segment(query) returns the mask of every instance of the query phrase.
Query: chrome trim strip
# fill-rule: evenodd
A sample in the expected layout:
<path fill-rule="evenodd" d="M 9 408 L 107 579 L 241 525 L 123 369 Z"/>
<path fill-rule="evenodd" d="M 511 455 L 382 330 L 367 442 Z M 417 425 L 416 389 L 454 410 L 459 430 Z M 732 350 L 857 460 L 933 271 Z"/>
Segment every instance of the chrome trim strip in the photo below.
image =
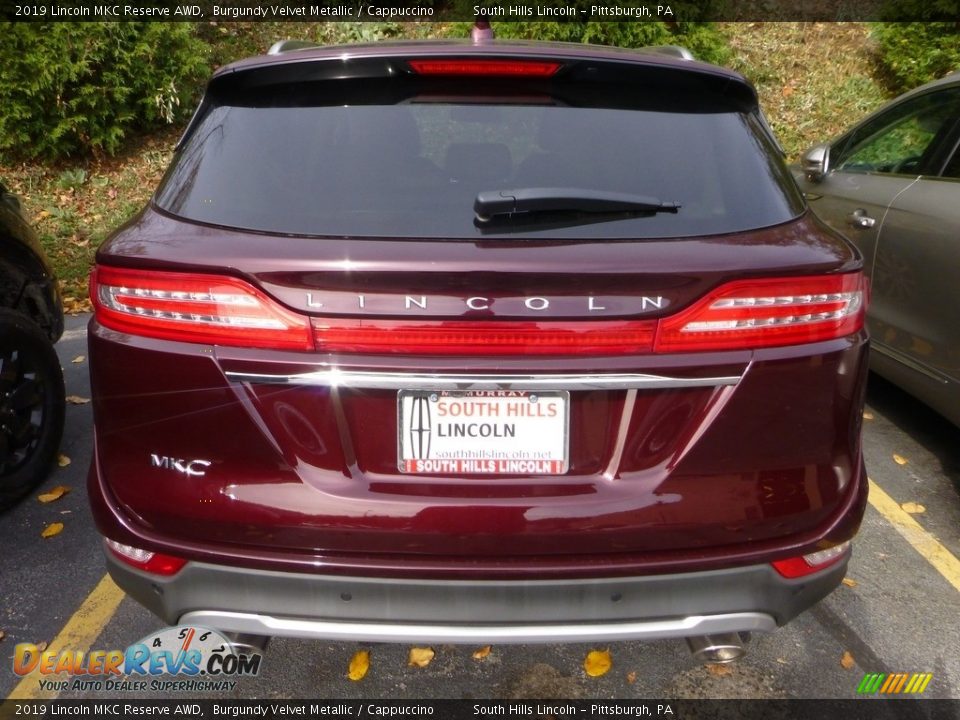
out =
<path fill-rule="evenodd" d="M 620 421 L 617 431 L 614 448 L 607 466 L 602 476 L 609 481 L 614 479 L 620 466 L 628 435 L 629 426 L 633 418 L 633 413 L 636 401 L 637 393 L 636 389 L 629 389 L 625 395 Z"/>
<path fill-rule="evenodd" d="M 686 617 L 668 620 L 626 622 L 499 625 L 478 623 L 473 625 L 419 624 L 399 624 L 368 622 L 347 622 L 279 617 L 260 614 L 219 611 L 190 611 L 179 618 L 179 624 L 212 627 L 224 632 L 342 641 L 458 643 L 547 643 L 616 640 L 649 640 L 737 632 L 773 632 L 777 627 L 774 618 L 765 613 L 751 612 Z"/>
<path fill-rule="evenodd" d="M 637 373 L 605 374 L 540 374 L 522 375 L 500 374 L 442 374 L 357 371 L 329 368 L 308 373 L 294 374 L 273 374 L 226 371 L 226 376 L 229 381 L 247 383 L 341 387 L 358 389 L 471 391 L 476 390 L 555 390 L 652 389 L 694 387 L 710 387 L 736 385 L 743 375 L 686 378 Z"/>
<path fill-rule="evenodd" d="M 895 349 L 876 340 L 871 339 L 871 350 L 876 352 L 917 372 L 943 385 L 949 385 L 950 379 L 940 374 L 934 369 L 926 367 L 901 351 Z"/>

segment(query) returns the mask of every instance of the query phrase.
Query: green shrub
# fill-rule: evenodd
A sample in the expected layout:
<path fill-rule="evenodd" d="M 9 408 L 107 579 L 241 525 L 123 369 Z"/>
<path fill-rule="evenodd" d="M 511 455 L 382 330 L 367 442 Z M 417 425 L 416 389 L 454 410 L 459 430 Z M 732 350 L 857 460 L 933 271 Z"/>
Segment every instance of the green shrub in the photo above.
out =
<path fill-rule="evenodd" d="M 92 153 L 115 154 L 127 132 L 145 130 L 180 119 L 190 111 L 200 78 L 209 71 L 206 59 L 207 46 L 195 37 L 191 25 L 176 23 L 5 23 L 0 25 L 0 152 L 13 156 L 54 158 Z"/>
<path fill-rule="evenodd" d="M 891 91 L 898 93 L 915 87 L 960 69 L 960 22 L 891 22 L 887 23 L 876 23 L 872 28 L 872 34 L 878 44 L 878 61 Z"/>

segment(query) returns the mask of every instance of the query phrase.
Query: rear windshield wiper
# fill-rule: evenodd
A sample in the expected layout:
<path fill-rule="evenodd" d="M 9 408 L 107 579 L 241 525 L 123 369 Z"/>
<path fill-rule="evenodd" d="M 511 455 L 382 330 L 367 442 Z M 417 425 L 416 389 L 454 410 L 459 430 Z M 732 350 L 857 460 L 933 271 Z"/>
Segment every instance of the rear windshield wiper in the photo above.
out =
<path fill-rule="evenodd" d="M 536 216 L 544 216 L 544 219 L 581 214 L 590 217 L 588 222 L 597 220 L 596 215 L 609 215 L 611 220 L 623 217 L 648 215 L 663 212 L 677 213 L 682 204 L 675 202 L 665 202 L 652 197 L 621 193 L 573 188 L 549 188 L 538 187 L 480 192 L 475 199 L 474 208 L 477 225 L 485 226 L 498 221 L 510 220 L 530 221 Z"/>

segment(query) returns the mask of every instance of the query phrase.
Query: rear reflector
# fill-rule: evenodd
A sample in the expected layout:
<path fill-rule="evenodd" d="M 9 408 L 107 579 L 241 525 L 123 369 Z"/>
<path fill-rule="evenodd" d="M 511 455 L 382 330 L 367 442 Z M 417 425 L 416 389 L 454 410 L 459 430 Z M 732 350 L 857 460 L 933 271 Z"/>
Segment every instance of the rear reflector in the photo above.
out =
<path fill-rule="evenodd" d="M 106 327 L 123 332 L 178 341 L 254 347 L 311 350 L 313 346 L 308 319 L 285 309 L 248 283 L 234 278 L 214 275 L 131 270 L 98 265 L 91 275 L 90 295 L 95 307 L 97 320 Z"/>
<path fill-rule="evenodd" d="M 736 281 L 724 284 L 685 310 L 662 320 L 655 344 L 655 352 L 745 349 L 808 343 L 846 336 L 859 331 L 863 326 L 866 301 L 866 283 L 861 273 Z"/>
<path fill-rule="evenodd" d="M 318 350 L 364 353 L 446 355 L 595 355 L 650 354 L 657 321 L 512 321 L 453 321 L 335 320 L 323 318 L 314 320 L 316 346 Z"/>
<path fill-rule="evenodd" d="M 105 542 L 110 551 L 128 565 L 152 574 L 164 576 L 170 576 L 176 574 L 187 563 L 185 559 L 175 557 L 138 548 L 105 538 Z"/>
<path fill-rule="evenodd" d="M 553 62 L 508 60 L 412 60 L 408 61 L 409 66 L 419 75 L 433 75 L 460 76 L 464 75 L 479 76 L 498 76 L 549 77 L 555 74 L 561 67 L 561 63 Z"/>
<path fill-rule="evenodd" d="M 784 559 L 773 562 L 773 567 L 781 576 L 791 579 L 809 575 L 824 569 L 837 562 L 848 553 L 851 543 L 847 541 L 830 548 L 803 556 Z"/>

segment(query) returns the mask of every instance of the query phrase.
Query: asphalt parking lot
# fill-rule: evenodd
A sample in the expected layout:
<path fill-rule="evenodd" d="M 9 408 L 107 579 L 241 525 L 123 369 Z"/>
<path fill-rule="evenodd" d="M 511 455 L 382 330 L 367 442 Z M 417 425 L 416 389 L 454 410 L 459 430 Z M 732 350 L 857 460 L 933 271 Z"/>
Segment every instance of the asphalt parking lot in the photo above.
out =
<path fill-rule="evenodd" d="M 872 377 L 865 423 L 866 464 L 873 483 L 870 504 L 845 584 L 822 603 L 773 635 L 753 637 L 746 657 L 732 666 L 704 667 L 693 661 L 683 642 L 615 643 L 599 648 L 583 645 L 494 646 L 484 658 L 474 659 L 475 647 L 434 647 L 435 657 L 426 667 L 408 667 L 409 646 L 276 640 L 268 647 L 259 677 L 240 680 L 229 696 L 239 698 L 716 698 L 854 698 L 865 673 L 933 673 L 923 697 L 960 699 L 960 473 L 960 431 L 879 378 Z M 40 504 L 36 492 L 0 519 L 0 690 L 2 697 L 39 698 L 56 694 L 39 688 L 36 678 L 19 679 L 11 668 L 16 643 L 50 643 L 50 649 L 122 649 L 164 625 L 104 580 L 104 565 L 97 536 L 87 509 L 85 482 L 92 437 L 86 358 L 85 316 L 68 317 L 67 332 L 58 346 L 68 391 L 80 404 L 67 405 L 67 426 L 61 450 L 70 463 L 53 471 L 38 493 L 63 484 L 72 490 L 54 503 Z M 602 677 L 589 678 L 582 669 L 584 657 L 592 649 L 609 649 L 613 668 Z M 345 677 L 351 657 L 360 649 L 370 650 L 370 670 L 364 679 L 354 683 Z M 45 540 L 40 533 L 53 522 L 63 522 L 63 532 Z M 60 697 L 98 696 L 69 690 Z"/>

